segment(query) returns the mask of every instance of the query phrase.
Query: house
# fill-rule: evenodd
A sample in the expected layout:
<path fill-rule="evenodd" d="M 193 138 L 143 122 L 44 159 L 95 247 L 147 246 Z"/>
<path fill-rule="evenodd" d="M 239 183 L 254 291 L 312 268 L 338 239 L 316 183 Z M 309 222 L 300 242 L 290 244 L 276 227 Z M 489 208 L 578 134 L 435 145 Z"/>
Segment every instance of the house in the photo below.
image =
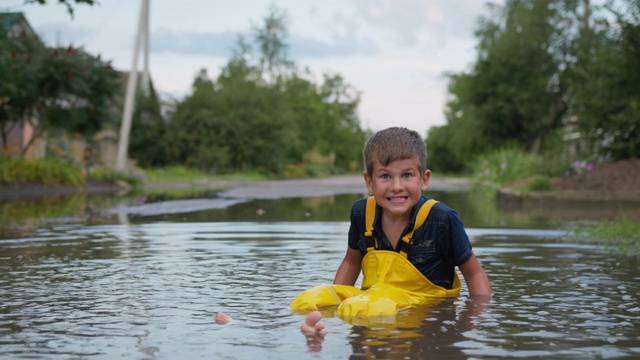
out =
<path fill-rule="evenodd" d="M 0 134 L 0 148 L 10 156 L 15 156 L 20 155 L 30 142 L 34 135 L 35 130 L 27 118 L 20 121 L 4 121 L 0 117 Z M 0 31 L 10 38 L 26 37 L 35 38 L 43 46 L 38 37 L 22 13 L 10 12 L 12 13 L 0 13 Z M 36 140 L 24 155 L 27 158 L 38 158 L 44 156 L 44 143 Z M 5 94 L 0 94 L 0 112 L 7 100 Z M 11 54 L 0 54 L 0 56 L 11 56 Z"/>
<path fill-rule="evenodd" d="M 34 129 L 34 125 L 38 127 L 37 116 L 27 119 L 16 120 L 2 117 L 10 92 L 6 91 L 3 98 L 3 88 L 0 76 L 0 135 L 0 156 L 23 156 L 27 158 L 42 158 L 48 156 L 63 157 L 71 160 L 80 165 L 100 165 L 113 166 L 115 162 L 115 155 L 118 142 L 115 128 L 105 129 L 92 138 L 86 138 L 78 134 L 70 134 L 64 129 L 47 129 L 47 133 L 35 134 L 42 129 Z M 0 26 L 1 38 L 5 36 L 16 39 L 30 37 L 37 40 L 37 44 L 47 48 L 40 40 L 22 13 L 0 13 Z M 111 108 L 114 118 L 119 118 L 122 114 L 124 99 L 123 97 L 129 74 L 128 72 L 119 72 L 119 80 L 123 93 L 116 95 Z M 0 43 L 0 66 L 2 66 L 2 56 L 16 56 L 14 51 L 1 51 L 4 44 Z M 138 72 L 138 88 L 140 88 L 141 76 Z M 27 56 L 29 52 L 23 52 L 17 56 Z M 149 78 L 149 87 L 153 88 L 152 82 Z M 0 67 L 0 72 L 7 71 Z M 151 91 L 152 96 L 156 96 L 155 92 Z"/>

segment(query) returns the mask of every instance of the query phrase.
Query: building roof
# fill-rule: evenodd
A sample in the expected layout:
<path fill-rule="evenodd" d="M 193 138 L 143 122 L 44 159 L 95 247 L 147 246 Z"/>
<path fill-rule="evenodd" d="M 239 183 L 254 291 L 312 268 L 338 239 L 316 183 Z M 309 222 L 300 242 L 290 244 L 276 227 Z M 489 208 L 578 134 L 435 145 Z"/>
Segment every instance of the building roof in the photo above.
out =
<path fill-rule="evenodd" d="M 3 34 L 7 34 L 8 36 L 15 37 L 21 36 L 23 32 L 28 36 L 38 37 L 37 35 L 31 26 L 22 12 L 0 12 L 0 30 Z"/>

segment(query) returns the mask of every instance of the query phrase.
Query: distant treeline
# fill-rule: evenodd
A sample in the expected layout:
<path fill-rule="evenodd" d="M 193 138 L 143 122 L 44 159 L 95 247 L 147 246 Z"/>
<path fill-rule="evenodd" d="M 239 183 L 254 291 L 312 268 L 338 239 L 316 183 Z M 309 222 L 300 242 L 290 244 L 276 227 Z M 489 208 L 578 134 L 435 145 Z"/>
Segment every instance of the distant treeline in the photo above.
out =
<path fill-rule="evenodd" d="M 183 99 L 172 104 L 167 113 L 162 113 L 155 96 L 139 97 L 131 138 L 130 153 L 142 166 L 159 167 L 180 164 L 215 173 L 251 170 L 293 176 L 315 175 L 322 173 L 353 171 L 362 168 L 360 158 L 366 134 L 361 128 L 357 113 L 360 94 L 338 74 L 326 74 L 317 82 L 309 71 L 300 71 L 287 55 L 285 15 L 273 8 L 260 28 L 256 28 L 251 42 L 239 37 L 235 52 L 216 79 L 211 79 L 205 70 L 201 70 L 193 82 L 191 93 Z"/>
<path fill-rule="evenodd" d="M 597 162 L 640 157 L 640 0 L 611 0 L 595 5 L 586 0 L 507 0 L 504 6 L 489 5 L 488 16 L 479 18 L 476 28 L 477 55 L 468 72 L 448 74 L 449 83 L 445 125 L 431 129 L 427 135 L 430 168 L 439 172 L 464 172 L 472 169 L 479 156 L 508 149 L 555 158 L 569 157 Z M 324 74 L 318 79 L 308 70 L 300 70 L 287 54 L 285 14 L 274 7 L 249 39 L 239 37 L 234 53 L 215 80 L 203 70 L 195 77 L 191 93 L 181 100 L 159 100 L 154 92 L 138 95 L 130 143 L 130 157 L 146 168 L 182 165 L 217 173 L 248 171 L 294 176 L 361 170 L 361 151 L 369 131 L 362 128 L 356 112 L 361 94 L 338 74 Z M 61 129 L 87 137 L 102 129 L 118 127 L 123 79 L 102 59 L 74 46 L 47 48 L 25 28 L 17 29 L 21 14 L 6 14 L 0 23 L 0 136 L 4 156 L 14 153 L 7 139 L 12 127 L 25 119 L 36 129 L 34 139 L 50 130 Z M 68 6 L 93 1 L 62 1 Z"/>
<path fill-rule="evenodd" d="M 476 58 L 469 72 L 449 74 L 449 99 L 446 110 L 446 125 L 430 129 L 427 140 L 431 167 L 440 171 L 457 172 L 473 167 L 471 163 L 481 154 L 508 148 L 538 154 L 559 156 L 566 153 L 567 146 L 573 143 L 575 156 L 597 161 L 612 161 L 640 156 L 640 0 L 607 1 L 597 7 L 588 0 L 507 0 L 505 6 L 490 6 L 490 16 L 479 19 L 475 34 L 478 41 Z"/>

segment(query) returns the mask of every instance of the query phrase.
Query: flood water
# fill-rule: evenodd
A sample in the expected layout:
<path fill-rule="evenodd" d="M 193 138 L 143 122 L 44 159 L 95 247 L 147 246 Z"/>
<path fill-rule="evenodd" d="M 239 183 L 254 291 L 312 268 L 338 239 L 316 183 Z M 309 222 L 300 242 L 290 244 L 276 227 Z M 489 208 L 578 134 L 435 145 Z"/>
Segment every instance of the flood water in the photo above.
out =
<path fill-rule="evenodd" d="M 304 198 L 231 202 L 199 208 L 202 199 L 186 202 L 157 198 L 130 198 L 123 209 L 104 212 L 95 209 L 100 199 L 84 199 L 83 211 L 0 234 L 0 358 L 91 359 L 277 359 L 300 358 L 325 359 L 392 359 L 545 358 L 590 359 L 640 357 L 640 275 L 637 256 L 615 253 L 593 241 L 573 241 L 563 229 L 576 218 L 562 218 L 551 212 L 504 211 L 494 203 L 478 202 L 467 192 L 428 194 L 459 210 L 477 256 L 490 277 L 495 294 L 490 303 L 470 300 L 464 281 L 461 296 L 401 312 L 395 318 L 349 324 L 334 316 L 331 308 L 323 311 L 328 332 L 324 343 L 309 342 L 297 331 L 305 315 L 293 313 L 287 305 L 298 292 L 318 284 L 330 283 L 346 248 L 348 209 L 361 194 Z M 218 310 L 230 314 L 235 320 L 226 325 L 215 325 L 213 318 Z M 153 201 L 183 211 L 154 211 L 139 205 Z M 44 207 L 48 204 L 12 203 L 11 207 Z"/>

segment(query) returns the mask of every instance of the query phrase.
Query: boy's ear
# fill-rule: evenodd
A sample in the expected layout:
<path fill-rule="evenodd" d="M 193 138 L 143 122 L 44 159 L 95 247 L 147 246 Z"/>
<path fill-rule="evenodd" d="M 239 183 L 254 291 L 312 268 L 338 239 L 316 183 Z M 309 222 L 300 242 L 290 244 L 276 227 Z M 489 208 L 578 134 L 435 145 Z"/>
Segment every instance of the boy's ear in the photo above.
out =
<path fill-rule="evenodd" d="M 363 175 L 365 183 L 365 184 L 367 187 L 369 193 L 370 195 L 373 191 L 372 184 L 372 180 L 368 173 L 366 171 Z"/>
<path fill-rule="evenodd" d="M 427 189 L 429 180 L 430 179 L 431 171 L 427 169 L 424 173 L 422 177 L 422 183 L 421 190 L 424 191 Z"/>

